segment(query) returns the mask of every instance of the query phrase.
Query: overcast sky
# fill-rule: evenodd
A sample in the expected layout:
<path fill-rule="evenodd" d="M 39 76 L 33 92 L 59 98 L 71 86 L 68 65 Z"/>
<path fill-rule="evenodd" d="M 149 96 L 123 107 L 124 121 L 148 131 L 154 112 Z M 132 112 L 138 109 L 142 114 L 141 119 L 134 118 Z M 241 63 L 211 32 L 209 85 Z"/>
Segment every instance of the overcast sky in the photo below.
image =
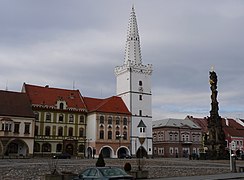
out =
<path fill-rule="evenodd" d="M 212 65 L 218 76 L 218 98 L 220 110 L 219 114 L 223 117 L 244 118 L 244 1 L 222 0 L 120 0 L 0 0 L 0 7 L 0 89 L 7 89 L 13 91 L 20 91 L 24 82 L 37 85 L 72 89 L 74 87 L 80 90 L 83 96 L 104 98 L 115 95 L 116 81 L 114 73 L 114 66 L 123 65 L 127 26 L 132 5 L 134 3 L 141 41 L 142 59 L 144 64 L 153 64 L 152 87 L 153 120 L 156 120 L 169 117 L 184 118 L 188 115 L 199 117 L 209 116 L 211 98 L 210 100 L 209 72 Z"/>

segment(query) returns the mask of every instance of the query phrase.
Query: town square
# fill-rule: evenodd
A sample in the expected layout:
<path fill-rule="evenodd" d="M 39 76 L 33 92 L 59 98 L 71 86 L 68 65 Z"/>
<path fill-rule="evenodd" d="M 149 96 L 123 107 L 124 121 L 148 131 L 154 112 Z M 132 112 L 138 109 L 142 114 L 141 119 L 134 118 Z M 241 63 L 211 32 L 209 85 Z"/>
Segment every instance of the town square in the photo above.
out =
<path fill-rule="evenodd" d="M 243 72 L 244 61 L 242 28 L 244 13 L 244 3 L 240 1 L 232 2 L 227 1 L 220 2 L 206 1 L 199 4 L 190 0 L 184 1 L 161 1 L 149 2 L 145 0 L 108 1 L 75 1 L 55 0 L 48 2 L 23 0 L 24 4 L 15 0 L 0 3 L 0 11 L 3 15 L 0 19 L 3 28 L 0 32 L 0 62 L 2 67 L 0 89 L 0 179 L 72 179 L 101 178 L 101 176 L 109 176 L 108 171 L 114 168 L 113 178 L 144 179 L 176 178 L 225 179 L 244 178 L 244 139 Z M 121 174 L 114 175 L 121 170 Z"/>

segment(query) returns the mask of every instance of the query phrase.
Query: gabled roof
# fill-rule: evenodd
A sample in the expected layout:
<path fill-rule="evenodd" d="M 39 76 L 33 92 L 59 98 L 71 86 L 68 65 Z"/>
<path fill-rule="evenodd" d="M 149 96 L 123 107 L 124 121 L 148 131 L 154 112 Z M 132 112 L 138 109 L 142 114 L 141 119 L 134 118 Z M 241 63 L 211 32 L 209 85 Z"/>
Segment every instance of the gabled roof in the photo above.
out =
<path fill-rule="evenodd" d="M 153 125 L 152 127 L 154 128 L 161 127 L 170 127 L 183 128 L 188 127 L 194 129 L 198 129 L 202 128 L 195 123 L 189 120 L 183 119 L 179 119 L 167 118 L 169 119 L 165 119 L 154 121 L 152 121 Z"/>
<path fill-rule="evenodd" d="M 244 127 L 233 119 L 225 118 L 227 119 L 222 119 L 223 131 L 224 129 L 225 134 L 233 137 L 244 137 Z"/>
<path fill-rule="evenodd" d="M 222 124 L 223 130 L 226 136 L 239 137 L 244 137 L 244 126 L 243 126 L 237 122 L 233 119 L 229 118 L 222 118 Z M 203 132 L 207 133 L 208 129 L 207 127 L 208 123 L 208 119 L 206 118 L 196 118 L 192 116 L 188 116 L 185 118 L 191 120 L 197 124 L 202 127 Z"/>
<path fill-rule="evenodd" d="M 104 99 L 92 98 L 88 97 L 84 97 L 84 101 L 87 106 L 89 112 L 97 112 L 114 113 L 119 113 L 126 114 L 130 115 L 131 114 L 125 104 L 121 98 L 116 96 L 114 96 Z"/>
<path fill-rule="evenodd" d="M 27 117 L 34 117 L 33 111 L 32 111 L 30 102 L 28 96 L 24 93 L 15 92 L 5 91 L 0 90 L 0 115 L 3 116 L 8 116 Z"/>
<path fill-rule="evenodd" d="M 72 90 L 56 88 L 51 88 L 48 86 L 43 87 L 41 86 L 32 85 L 26 84 L 24 83 L 22 90 L 24 92 L 26 92 L 30 99 L 32 105 L 43 106 L 47 106 L 51 108 L 56 109 L 57 107 L 56 108 L 57 101 L 61 100 L 66 102 L 68 110 L 70 108 L 73 110 L 86 111 L 86 106 L 84 102 L 83 98 L 80 93 L 79 90 Z"/>
<path fill-rule="evenodd" d="M 145 123 L 141 120 L 138 125 L 137 127 L 146 127 Z"/>
<path fill-rule="evenodd" d="M 208 131 L 208 127 L 206 126 L 208 126 L 208 122 L 206 117 L 204 118 L 196 118 L 194 117 L 193 119 L 193 116 L 186 116 L 188 117 L 184 118 L 192 121 L 199 126 L 200 126 L 203 132 L 207 132 Z"/>

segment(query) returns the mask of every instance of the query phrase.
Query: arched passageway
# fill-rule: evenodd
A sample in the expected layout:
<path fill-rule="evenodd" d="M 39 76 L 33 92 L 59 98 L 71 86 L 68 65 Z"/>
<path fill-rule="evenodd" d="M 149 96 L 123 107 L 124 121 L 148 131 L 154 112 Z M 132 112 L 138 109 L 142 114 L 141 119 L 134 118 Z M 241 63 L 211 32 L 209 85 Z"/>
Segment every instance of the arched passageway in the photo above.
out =
<path fill-rule="evenodd" d="M 140 146 L 137 151 L 136 156 L 137 158 L 141 158 L 146 157 L 147 159 L 148 155 L 147 152 L 143 146 Z"/>
<path fill-rule="evenodd" d="M 105 148 L 102 148 L 101 152 L 104 158 L 111 158 L 112 156 L 112 152 L 111 148 L 107 147 L 103 147 Z"/>
<path fill-rule="evenodd" d="M 130 158 L 130 153 L 128 149 L 124 147 L 120 147 L 117 152 L 117 157 L 120 158 Z"/>
<path fill-rule="evenodd" d="M 67 144 L 65 148 L 65 152 L 71 155 L 75 154 L 74 153 L 74 148 L 73 144 Z"/>
<path fill-rule="evenodd" d="M 28 146 L 24 141 L 15 139 L 16 140 L 11 141 L 7 146 L 5 153 L 5 155 L 10 156 L 10 155 L 19 156 L 28 156 L 29 154 L 29 148 Z"/>

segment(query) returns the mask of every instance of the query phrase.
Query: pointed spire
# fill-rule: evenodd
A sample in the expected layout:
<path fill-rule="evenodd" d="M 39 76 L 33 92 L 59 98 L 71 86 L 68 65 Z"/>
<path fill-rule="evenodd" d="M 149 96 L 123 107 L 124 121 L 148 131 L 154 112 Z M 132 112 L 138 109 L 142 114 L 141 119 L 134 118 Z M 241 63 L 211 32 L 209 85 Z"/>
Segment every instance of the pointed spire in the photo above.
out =
<path fill-rule="evenodd" d="M 126 42 L 125 55 L 124 64 L 130 63 L 133 64 L 142 64 L 141 51 L 140 44 L 140 40 L 138 30 L 137 22 L 135 13 L 134 4 L 132 7 L 132 12 L 131 10 L 130 17 L 127 32 L 127 38 Z"/>

